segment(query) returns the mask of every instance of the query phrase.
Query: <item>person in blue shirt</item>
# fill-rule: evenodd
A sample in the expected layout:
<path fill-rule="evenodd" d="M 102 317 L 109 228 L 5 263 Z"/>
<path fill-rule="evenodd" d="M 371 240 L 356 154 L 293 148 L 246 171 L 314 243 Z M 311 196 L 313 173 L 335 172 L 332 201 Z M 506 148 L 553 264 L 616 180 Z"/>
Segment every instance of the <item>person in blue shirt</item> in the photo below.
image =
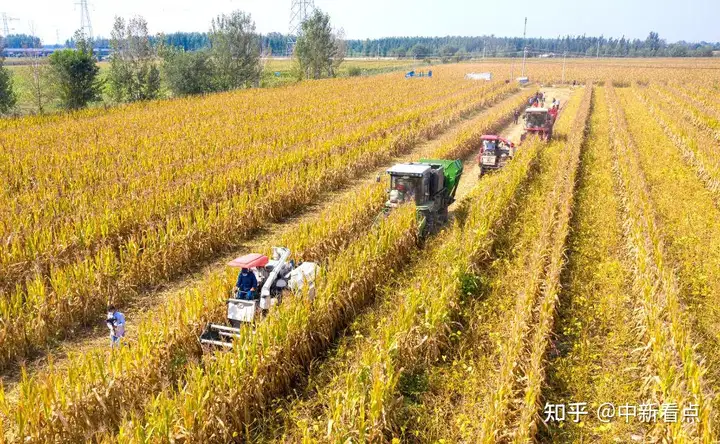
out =
<path fill-rule="evenodd" d="M 107 317 L 106 322 L 110 330 L 111 347 L 114 348 L 117 344 L 119 347 L 121 339 L 125 336 L 125 316 L 112 305 L 109 305 L 107 312 Z"/>
<path fill-rule="evenodd" d="M 242 269 L 238 276 L 237 282 L 235 287 L 238 292 L 238 298 L 243 298 L 249 300 L 253 300 L 254 298 L 258 283 L 255 274 L 246 268 L 242 268 Z"/>

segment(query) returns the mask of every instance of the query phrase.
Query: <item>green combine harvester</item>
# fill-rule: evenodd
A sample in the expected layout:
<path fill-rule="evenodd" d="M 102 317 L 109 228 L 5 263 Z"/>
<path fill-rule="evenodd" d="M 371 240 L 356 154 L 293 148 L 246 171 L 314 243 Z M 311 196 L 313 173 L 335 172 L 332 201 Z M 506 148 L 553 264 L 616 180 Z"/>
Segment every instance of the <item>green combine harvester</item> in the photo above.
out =
<path fill-rule="evenodd" d="M 414 200 L 417 209 L 421 235 L 425 235 L 434 232 L 448 221 L 448 208 L 455 200 L 455 195 L 463 170 L 463 164 L 461 160 L 422 159 L 417 162 L 396 164 L 386 172 L 390 175 L 390 187 L 383 214 L 387 215 L 393 209 L 404 203 Z"/>

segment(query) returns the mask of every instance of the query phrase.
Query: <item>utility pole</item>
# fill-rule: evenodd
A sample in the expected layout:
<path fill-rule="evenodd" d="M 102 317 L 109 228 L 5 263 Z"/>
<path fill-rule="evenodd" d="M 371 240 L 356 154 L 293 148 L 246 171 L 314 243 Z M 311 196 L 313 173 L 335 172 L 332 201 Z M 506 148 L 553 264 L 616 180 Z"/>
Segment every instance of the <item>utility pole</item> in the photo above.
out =
<path fill-rule="evenodd" d="M 562 78 L 562 84 L 565 84 L 565 73 L 566 63 L 567 51 L 565 51 L 563 55 L 563 59 Z"/>
<path fill-rule="evenodd" d="M 598 39 L 598 43 L 597 50 L 596 59 L 599 58 L 600 44 L 600 39 Z"/>
<path fill-rule="evenodd" d="M 521 74 L 522 77 L 525 77 L 525 65 L 527 54 L 526 36 L 527 24 L 527 17 L 525 17 L 524 31 L 523 36 L 523 58 Z"/>
<path fill-rule="evenodd" d="M 485 60 L 486 56 L 486 41 L 484 38 L 483 43 L 483 61 Z"/>

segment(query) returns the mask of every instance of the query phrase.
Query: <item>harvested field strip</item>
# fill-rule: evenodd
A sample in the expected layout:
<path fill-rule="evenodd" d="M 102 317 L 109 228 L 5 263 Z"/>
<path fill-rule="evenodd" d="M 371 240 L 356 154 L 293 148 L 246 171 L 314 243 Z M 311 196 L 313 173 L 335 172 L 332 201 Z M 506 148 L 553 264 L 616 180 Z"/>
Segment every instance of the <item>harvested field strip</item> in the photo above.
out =
<path fill-rule="evenodd" d="M 541 390 L 546 378 L 545 361 L 546 353 L 550 345 L 554 325 L 557 301 L 561 286 L 561 275 L 566 263 L 565 254 L 575 196 L 577 172 L 584 143 L 592 104 L 593 89 L 591 84 L 586 87 L 583 99 L 568 136 L 565 148 L 569 153 L 569 163 L 562 180 L 555 224 L 553 228 L 552 246 L 549 252 L 549 262 L 546 268 L 541 291 L 537 324 L 530 340 L 530 358 L 524 369 L 524 393 L 521 406 L 517 413 L 518 419 L 513 422 L 515 429 L 509 432 L 515 442 L 528 442 L 534 439 L 539 427 L 540 419 L 538 413 L 542 411 L 541 400 Z M 516 403 L 521 403 L 517 398 Z"/>
<path fill-rule="evenodd" d="M 640 165 L 638 149 L 649 149 L 652 145 L 635 142 L 629 132 L 627 123 L 643 115 L 632 112 L 627 113 L 621 108 L 613 87 L 609 85 L 606 89 L 610 111 L 610 136 L 613 148 L 616 185 L 622 199 L 623 221 L 627 246 L 633 262 L 634 294 L 639 300 L 638 327 L 644 334 L 643 339 L 647 344 L 648 364 L 645 377 L 649 382 L 650 398 L 658 406 L 664 403 L 676 403 L 681 410 L 696 405 L 698 412 L 698 423 L 680 422 L 659 422 L 654 425 L 653 439 L 668 439 L 676 442 L 711 441 L 710 397 L 703 381 L 704 369 L 691 343 L 692 339 L 681 304 L 678 280 L 668 260 L 665 244 L 659 229 L 656 211 L 650 198 L 650 189 Z M 644 131 L 652 127 L 645 125 Z"/>
<path fill-rule="evenodd" d="M 581 159 L 580 175 L 570 238 L 568 244 L 568 265 L 560 298 L 556 331 L 559 337 L 554 344 L 548 367 L 548 387 L 543 390 L 543 397 L 549 404 L 566 404 L 574 402 L 587 402 L 588 414 L 581 424 L 571 421 L 549 423 L 546 431 L 541 428 L 540 435 L 545 442 L 593 442 L 614 443 L 619 439 L 627 443 L 636 435 L 643 436 L 645 431 L 643 425 L 627 424 L 623 421 L 600 422 L 595 414 L 600 405 L 607 402 L 620 405 L 642 399 L 642 381 L 636 377 L 642 365 L 640 352 L 632 352 L 642 347 L 633 328 L 635 302 L 630 293 L 630 276 L 623 257 L 624 244 L 619 205 L 613 183 L 607 104 L 603 88 L 597 88 L 586 146 Z"/>
<path fill-rule="evenodd" d="M 118 258 L 111 249 L 104 249 L 94 258 L 90 257 L 77 264 L 54 270 L 50 275 L 50 289 L 43 274 L 36 276 L 28 285 L 27 292 L 19 289 L 8 299 L 0 298 L 0 327 L 5 335 L 0 337 L 0 347 L 5 351 L 0 358 L 0 368 L 18 357 L 31 355 L 50 340 L 94 320 L 103 310 L 108 298 L 118 304 L 133 297 L 136 285 L 158 284 L 183 271 L 188 265 L 209 257 L 217 251 L 237 244 L 264 223 L 285 217 L 314 201 L 325 191 L 345 186 L 362 173 L 386 162 L 395 155 L 408 151 L 422 139 L 436 135 L 470 111 L 488 105 L 487 98 L 476 98 L 460 109 L 456 109 L 439 121 L 437 116 L 428 117 L 426 122 L 399 135 L 388 135 L 388 140 L 372 141 L 372 147 L 362 147 L 315 165 L 309 166 L 302 173 L 288 176 L 278 182 L 270 195 L 254 200 L 248 196 L 238 196 L 223 206 L 189 216 L 179 224 L 173 224 L 169 230 L 145 231 L 142 239 L 132 240 Z M 504 96 L 498 93 L 492 100 L 499 100 Z"/>
<path fill-rule="evenodd" d="M 479 439 L 483 442 L 515 440 L 522 442 L 534 435 L 536 405 L 538 401 L 540 385 L 544 378 L 542 367 L 548 337 L 553 325 L 554 309 L 559 283 L 559 275 L 563 265 L 563 255 L 571 206 L 575 187 L 575 177 L 589 112 L 592 88 L 588 87 L 569 131 L 564 133 L 558 127 L 558 133 L 566 137 L 567 143 L 556 143 L 561 151 L 558 169 L 550 176 L 554 178 L 552 190 L 544 196 L 545 201 L 535 221 L 538 234 L 527 261 L 522 268 L 525 274 L 518 279 L 521 286 L 516 288 L 516 305 L 508 326 L 510 335 L 504 345 L 493 396 L 488 403 L 488 412 L 483 418 Z"/>
<path fill-rule="evenodd" d="M 680 299 L 679 306 L 683 313 L 682 318 L 690 321 L 693 335 L 686 339 L 692 344 L 697 344 L 697 350 L 705 363 L 704 368 L 707 373 L 704 377 L 707 388 L 716 393 L 720 388 L 720 309 L 718 305 L 720 289 L 720 211 L 713 203 L 713 195 L 683 162 L 675 144 L 663 137 L 662 129 L 651 124 L 653 117 L 631 91 L 617 91 L 627 117 L 627 130 L 634 141 L 639 163 L 648 187 L 647 196 L 652 205 L 658 237 L 662 240 L 665 263 L 674 270 L 677 281 L 677 293 Z M 720 418 L 720 400 L 712 396 L 713 424 Z"/>

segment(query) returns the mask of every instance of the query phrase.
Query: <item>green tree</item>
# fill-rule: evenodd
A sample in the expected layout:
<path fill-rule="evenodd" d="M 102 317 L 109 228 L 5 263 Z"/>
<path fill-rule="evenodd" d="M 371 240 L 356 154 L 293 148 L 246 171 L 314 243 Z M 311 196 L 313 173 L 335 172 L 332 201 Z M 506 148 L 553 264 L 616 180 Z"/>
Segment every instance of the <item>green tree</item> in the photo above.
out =
<path fill-rule="evenodd" d="M 413 46 L 410 50 L 410 54 L 414 59 L 418 59 L 428 57 L 430 54 L 430 49 L 426 46 L 422 44 L 418 43 Z"/>
<path fill-rule="evenodd" d="M 146 20 L 140 16 L 136 16 L 127 21 L 120 17 L 116 17 L 111 36 L 111 43 L 112 53 L 110 57 L 110 68 L 108 76 L 110 95 L 115 102 L 132 102 L 142 100 L 151 100 L 159 97 L 160 91 L 160 75 L 155 59 L 155 53 L 151 44 Z"/>
<path fill-rule="evenodd" d="M 220 15 L 212 21 L 210 36 L 211 52 L 213 59 L 215 88 L 219 90 L 229 90 L 239 88 L 246 88 L 259 85 L 262 72 L 260 61 L 260 39 L 255 30 L 255 24 L 252 20 L 250 15 L 240 11 L 235 11 L 228 15 Z"/>
<path fill-rule="evenodd" d="M 456 46 L 450 45 L 444 45 L 440 48 L 439 52 L 441 57 L 444 57 L 449 58 L 456 54 L 459 50 L 460 49 Z"/>
<path fill-rule="evenodd" d="M 49 60 L 62 108 L 73 110 L 84 108 L 91 102 L 99 100 L 102 83 L 98 80 L 99 67 L 91 49 L 81 34 L 76 33 L 77 50 L 67 49 L 55 52 L 50 56 Z"/>
<path fill-rule="evenodd" d="M 337 69 L 344 59 L 345 49 L 345 44 L 342 31 L 334 32 L 331 26 L 329 16 L 317 8 L 308 19 L 302 23 L 301 34 L 298 38 L 295 50 L 295 58 L 297 66 L 303 77 L 317 79 L 323 77 L 335 77 Z"/>
<path fill-rule="evenodd" d="M 4 46 L 2 38 L 0 38 L 0 114 L 8 114 L 14 109 L 16 102 L 16 96 L 13 88 L 11 75 L 9 70 L 4 65 L 4 58 L 2 55 L 2 50 Z"/>
<path fill-rule="evenodd" d="M 405 58 L 407 54 L 407 49 L 403 46 L 400 47 L 391 49 L 390 51 L 390 55 L 394 57 L 401 58 Z"/>
<path fill-rule="evenodd" d="M 662 47 L 662 43 L 657 32 L 650 32 L 646 40 L 645 45 L 648 50 L 654 52 L 658 51 Z"/>
<path fill-rule="evenodd" d="M 173 95 L 179 97 L 207 93 L 213 91 L 213 65 L 209 54 L 205 51 L 186 52 L 181 48 L 169 47 L 171 48 L 165 48 L 160 52 L 163 60 L 163 72 L 166 82 L 170 89 Z"/>
<path fill-rule="evenodd" d="M 670 45 L 668 49 L 668 55 L 671 57 L 687 57 L 689 54 L 688 48 L 686 46 L 678 44 L 673 44 L 675 45 Z"/>

